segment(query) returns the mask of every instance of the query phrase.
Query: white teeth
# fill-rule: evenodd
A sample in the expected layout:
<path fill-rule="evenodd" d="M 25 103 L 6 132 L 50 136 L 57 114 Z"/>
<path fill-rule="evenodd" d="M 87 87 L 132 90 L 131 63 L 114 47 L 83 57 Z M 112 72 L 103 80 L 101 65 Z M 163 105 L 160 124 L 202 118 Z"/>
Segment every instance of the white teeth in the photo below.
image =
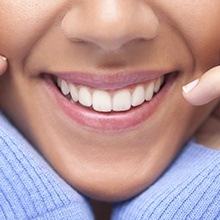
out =
<path fill-rule="evenodd" d="M 130 109 L 131 107 L 131 95 L 129 91 L 125 89 L 126 90 L 121 90 L 117 92 L 116 93 L 113 98 L 113 111 L 125 111 Z"/>
<path fill-rule="evenodd" d="M 145 94 L 145 100 L 148 101 L 152 100 L 154 92 L 154 82 L 152 82 L 146 87 Z"/>
<path fill-rule="evenodd" d="M 62 80 L 61 79 L 60 87 L 61 85 L 61 90 L 64 95 L 68 95 L 70 92 L 69 86 L 66 81 Z"/>
<path fill-rule="evenodd" d="M 69 86 L 70 88 L 70 93 L 73 100 L 75 102 L 79 101 L 79 94 L 78 90 L 74 85 L 70 84 Z"/>
<path fill-rule="evenodd" d="M 62 82 L 61 78 L 58 78 L 57 80 L 57 84 L 60 89 L 61 87 L 61 80 Z"/>
<path fill-rule="evenodd" d="M 145 100 L 145 93 L 144 86 L 137 86 L 134 91 L 132 95 L 132 106 L 137 106 L 142 104 Z"/>
<path fill-rule="evenodd" d="M 164 76 L 150 82 L 146 85 L 142 84 L 143 85 L 138 85 L 132 89 L 127 88 L 115 91 L 111 91 L 97 90 L 84 86 L 77 86 L 73 84 L 68 83 L 64 80 L 60 78 L 57 79 L 57 84 L 61 91 L 65 96 L 70 93 L 71 98 L 73 102 L 78 102 L 84 106 L 88 107 L 92 107 L 95 111 L 102 112 L 121 111 L 125 111 L 130 110 L 131 106 L 135 107 L 140 105 L 146 101 L 151 101 L 154 95 L 154 93 L 158 93 L 164 81 Z"/>
<path fill-rule="evenodd" d="M 112 101 L 110 95 L 105 91 L 96 90 L 93 92 L 93 96 L 92 101 L 94 110 L 102 112 L 110 112 L 112 109 Z"/>
<path fill-rule="evenodd" d="M 81 87 L 79 90 L 79 100 L 80 104 L 81 104 L 88 107 L 92 106 L 92 96 L 88 88 L 86 87 Z"/>
<path fill-rule="evenodd" d="M 154 92 L 157 93 L 160 89 L 160 88 L 163 83 L 164 78 L 162 77 L 158 78 L 155 82 L 154 87 Z"/>

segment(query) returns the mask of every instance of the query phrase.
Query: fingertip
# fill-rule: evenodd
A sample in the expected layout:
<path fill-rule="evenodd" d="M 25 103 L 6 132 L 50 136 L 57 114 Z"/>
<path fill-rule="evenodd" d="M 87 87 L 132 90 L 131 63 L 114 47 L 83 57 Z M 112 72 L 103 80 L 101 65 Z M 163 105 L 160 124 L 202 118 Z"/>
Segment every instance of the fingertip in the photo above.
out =
<path fill-rule="evenodd" d="M 2 75 L 7 69 L 8 65 L 7 58 L 4 56 L 0 56 L 0 75 Z"/>
<path fill-rule="evenodd" d="M 196 106 L 201 106 L 209 103 L 214 100 L 218 96 L 214 96 L 213 92 L 209 89 L 205 88 L 206 84 L 200 83 L 198 84 L 200 85 L 196 85 L 191 91 L 187 91 L 187 92 L 182 89 L 182 95 L 185 100 L 190 104 Z"/>
<path fill-rule="evenodd" d="M 193 96 L 187 92 L 182 88 L 182 95 L 185 101 L 190 104 L 196 106 L 202 105 L 204 103 L 201 103 L 198 97 Z"/>
<path fill-rule="evenodd" d="M 182 87 L 182 95 L 183 97 L 189 104 L 197 106 L 197 105 L 201 105 L 204 104 L 200 102 L 200 94 L 197 93 L 197 91 L 196 86 L 197 88 L 200 81 L 200 79 L 197 79 L 193 81 Z"/>
<path fill-rule="evenodd" d="M 7 58 L 5 56 L 1 56 L 1 59 L 3 59 L 3 61 L 7 61 Z"/>
<path fill-rule="evenodd" d="M 185 100 L 189 103 L 196 106 L 200 106 L 208 103 L 214 100 L 220 96 L 220 85 L 219 87 L 220 79 L 220 66 L 217 66 L 210 69 L 202 75 L 200 79 L 197 79 L 182 87 L 182 94 Z"/>
<path fill-rule="evenodd" d="M 194 89 L 198 84 L 199 83 L 199 79 L 197 79 L 184 86 L 182 88 L 183 93 L 188 93 Z"/>

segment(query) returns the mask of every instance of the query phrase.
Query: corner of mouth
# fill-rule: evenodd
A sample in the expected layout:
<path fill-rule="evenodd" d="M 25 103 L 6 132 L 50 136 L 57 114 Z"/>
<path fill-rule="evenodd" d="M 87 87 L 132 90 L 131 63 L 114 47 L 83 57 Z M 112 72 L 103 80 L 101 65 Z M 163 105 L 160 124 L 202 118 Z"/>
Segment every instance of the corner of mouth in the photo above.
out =
<path fill-rule="evenodd" d="M 126 89 L 120 92 L 121 88 L 114 91 L 97 91 L 97 88 L 93 88 L 94 90 L 90 91 L 86 91 L 86 86 L 82 84 L 83 92 L 76 89 L 77 93 L 82 93 L 81 95 L 83 99 L 79 98 L 74 101 L 74 95 L 67 88 L 62 91 L 57 82 L 59 77 L 55 74 L 48 74 L 46 73 L 42 75 L 45 79 L 45 84 L 51 94 L 52 94 L 57 105 L 71 120 L 82 128 L 90 129 L 90 131 L 111 133 L 121 131 L 128 131 L 134 128 L 150 118 L 153 114 L 158 112 L 157 109 L 163 104 L 166 99 L 164 98 L 178 77 L 178 71 L 172 71 L 164 75 L 164 80 L 159 89 L 153 96 L 151 100 L 146 100 L 139 102 L 141 100 L 137 98 L 135 106 L 133 102 L 129 103 L 132 99 L 132 93 L 130 97 Z M 107 98 L 103 100 L 103 94 L 104 92 Z M 63 85 L 68 84 L 63 79 Z M 124 102 L 124 100 L 131 100 L 128 102 Z M 127 104 L 122 106 L 121 103 Z M 93 93 L 95 90 L 95 98 Z M 66 91 L 66 95 L 62 94 Z M 119 94 L 122 92 L 123 95 Z M 106 93 L 110 92 L 110 94 Z"/>

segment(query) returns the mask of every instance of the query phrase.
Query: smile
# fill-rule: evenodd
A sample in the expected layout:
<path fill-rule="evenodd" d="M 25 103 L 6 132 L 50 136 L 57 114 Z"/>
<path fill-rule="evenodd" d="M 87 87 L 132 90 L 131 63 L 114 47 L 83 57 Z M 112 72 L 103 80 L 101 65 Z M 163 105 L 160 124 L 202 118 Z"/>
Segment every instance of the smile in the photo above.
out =
<path fill-rule="evenodd" d="M 80 103 L 82 105 L 86 107 L 90 107 L 94 110 L 98 112 L 109 112 L 113 111 L 117 112 L 126 111 L 132 107 L 136 107 L 142 104 L 146 101 L 151 101 L 154 95 L 154 94 L 158 93 L 164 81 L 164 76 L 162 76 L 157 79 L 146 83 L 129 86 L 129 87 L 116 90 L 107 90 L 109 91 L 95 89 L 87 86 L 73 84 L 67 82 L 61 78 L 57 78 L 57 84 L 61 91 L 63 95 L 67 97 L 71 101 L 76 103 Z"/>
<path fill-rule="evenodd" d="M 152 72 L 148 73 L 144 72 L 139 74 L 136 73 L 132 74 L 105 75 L 68 73 L 62 73 L 44 74 L 47 76 L 49 75 L 53 77 L 45 77 L 47 88 L 54 94 L 56 102 L 59 108 L 60 109 L 81 128 L 102 132 L 111 132 L 126 131 L 134 128 L 144 122 L 160 109 L 159 107 L 164 102 L 164 98 L 169 91 L 178 73 L 177 71 L 173 72 Z"/>

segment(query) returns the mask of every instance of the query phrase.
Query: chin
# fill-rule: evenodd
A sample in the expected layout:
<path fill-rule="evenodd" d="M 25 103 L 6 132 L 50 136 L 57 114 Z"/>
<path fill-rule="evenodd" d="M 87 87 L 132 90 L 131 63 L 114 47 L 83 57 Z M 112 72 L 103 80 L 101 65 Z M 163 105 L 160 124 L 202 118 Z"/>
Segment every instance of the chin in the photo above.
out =
<path fill-rule="evenodd" d="M 109 202 L 118 202 L 129 199 L 135 196 L 141 192 L 149 186 L 154 180 L 154 179 L 148 180 L 150 179 L 145 177 L 146 180 L 144 182 L 143 178 L 138 179 L 132 178 L 121 180 L 123 179 L 113 179 L 105 181 L 95 181 L 91 182 L 82 180 L 81 184 L 72 184 L 73 187 L 78 191 L 87 197 L 98 201 Z"/>

